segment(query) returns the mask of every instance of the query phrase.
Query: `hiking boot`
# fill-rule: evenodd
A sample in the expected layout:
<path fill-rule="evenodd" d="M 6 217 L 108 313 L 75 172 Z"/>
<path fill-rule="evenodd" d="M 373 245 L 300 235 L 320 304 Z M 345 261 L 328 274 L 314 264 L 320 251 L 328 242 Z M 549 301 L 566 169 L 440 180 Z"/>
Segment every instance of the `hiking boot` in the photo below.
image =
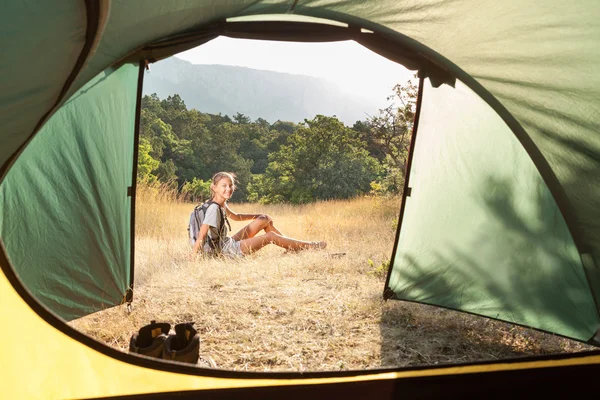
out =
<path fill-rule="evenodd" d="M 199 357 L 200 341 L 200 337 L 196 330 L 193 327 L 193 322 L 191 323 L 183 323 L 175 325 L 175 335 L 170 334 L 164 344 L 162 356 L 163 359 L 181 362 L 196 364 Z"/>
<path fill-rule="evenodd" d="M 129 353 L 136 353 L 151 357 L 162 358 L 164 344 L 167 339 L 167 336 L 171 327 L 169 323 L 157 323 L 153 319 L 150 324 L 140 328 L 139 332 L 133 334 L 130 340 L 129 349 Z"/>

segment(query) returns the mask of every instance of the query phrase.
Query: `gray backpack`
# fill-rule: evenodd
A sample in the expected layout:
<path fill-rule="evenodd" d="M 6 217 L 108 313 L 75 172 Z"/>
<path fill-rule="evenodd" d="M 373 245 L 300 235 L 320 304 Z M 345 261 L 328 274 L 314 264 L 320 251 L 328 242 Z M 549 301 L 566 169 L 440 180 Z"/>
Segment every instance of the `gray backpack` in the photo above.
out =
<path fill-rule="evenodd" d="M 218 235 L 207 235 L 204 241 L 203 245 L 208 241 L 209 246 L 219 255 L 221 252 L 221 239 L 224 234 L 225 223 L 230 227 L 228 219 L 219 204 L 211 200 L 195 207 L 190 216 L 188 227 L 188 232 L 190 240 L 190 245 L 193 246 L 196 241 L 208 207 L 212 204 L 217 204 L 221 218 L 219 226 L 217 229 Z"/>

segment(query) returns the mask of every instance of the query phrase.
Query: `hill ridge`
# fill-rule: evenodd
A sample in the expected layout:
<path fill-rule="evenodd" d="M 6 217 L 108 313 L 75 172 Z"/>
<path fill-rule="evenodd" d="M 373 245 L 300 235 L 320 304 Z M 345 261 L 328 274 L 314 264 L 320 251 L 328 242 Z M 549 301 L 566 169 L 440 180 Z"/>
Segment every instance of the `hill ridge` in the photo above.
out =
<path fill-rule="evenodd" d="M 143 91 L 145 95 L 155 93 L 162 99 L 174 94 L 179 94 L 189 109 L 196 109 L 202 112 L 232 116 L 239 112 L 253 119 L 262 118 L 270 122 L 281 121 L 301 122 L 305 119 L 311 119 L 318 114 L 337 117 L 347 125 L 351 125 L 376 111 L 383 106 L 355 95 L 347 94 L 340 86 L 323 78 L 306 75 L 257 69 L 241 66 L 214 64 L 196 64 L 174 57 L 152 64 L 150 73 L 145 74 Z"/>

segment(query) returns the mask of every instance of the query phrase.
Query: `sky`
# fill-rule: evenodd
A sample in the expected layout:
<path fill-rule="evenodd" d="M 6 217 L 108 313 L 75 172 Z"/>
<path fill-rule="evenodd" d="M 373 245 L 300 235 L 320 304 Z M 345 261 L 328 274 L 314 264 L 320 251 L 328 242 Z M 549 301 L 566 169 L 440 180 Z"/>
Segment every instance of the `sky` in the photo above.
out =
<path fill-rule="evenodd" d="M 360 95 L 368 99 L 385 101 L 386 97 L 392 94 L 392 87 L 398 83 L 404 83 L 414 76 L 413 72 L 376 54 L 353 41 L 325 43 L 302 43 L 235 39 L 220 37 L 194 49 L 180 53 L 176 57 L 186 60 L 194 64 L 216 64 L 242 66 L 250 68 L 325 78 L 350 93 Z"/>

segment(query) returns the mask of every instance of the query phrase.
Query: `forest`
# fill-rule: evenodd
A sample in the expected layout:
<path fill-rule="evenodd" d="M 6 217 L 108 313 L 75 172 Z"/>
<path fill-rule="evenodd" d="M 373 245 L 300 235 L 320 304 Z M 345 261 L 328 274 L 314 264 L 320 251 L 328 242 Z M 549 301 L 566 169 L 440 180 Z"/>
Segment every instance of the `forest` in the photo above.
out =
<path fill-rule="evenodd" d="M 232 202 L 285 203 L 302 204 L 320 200 L 347 199 L 366 194 L 376 195 L 397 194 L 402 190 L 406 161 L 414 117 L 417 92 L 417 87 L 410 81 L 393 87 L 388 99 L 388 106 L 348 127 L 335 116 L 316 115 L 299 123 L 278 120 L 272 123 L 262 118 L 253 121 L 239 112 L 232 116 L 205 113 L 189 108 L 177 93 L 161 100 L 156 94 L 144 96 L 142 100 L 137 177 L 139 182 L 150 184 L 164 184 L 176 189 L 191 201 L 200 201 L 209 197 L 210 177 L 219 170 L 233 172 L 237 177 L 237 187 Z"/>

